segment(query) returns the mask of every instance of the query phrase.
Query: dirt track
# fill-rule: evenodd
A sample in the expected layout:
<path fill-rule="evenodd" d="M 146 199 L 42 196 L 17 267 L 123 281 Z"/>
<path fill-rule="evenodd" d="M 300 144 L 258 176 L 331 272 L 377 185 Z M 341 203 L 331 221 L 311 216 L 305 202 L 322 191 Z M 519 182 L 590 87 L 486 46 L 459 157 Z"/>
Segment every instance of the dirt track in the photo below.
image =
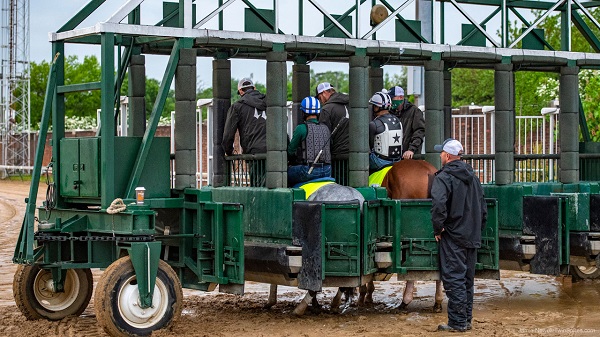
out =
<path fill-rule="evenodd" d="M 279 287 L 279 303 L 269 310 L 261 309 L 268 295 L 268 285 L 247 282 L 246 295 L 242 297 L 226 294 L 185 291 L 183 315 L 170 330 L 156 332 L 154 336 L 391 336 L 409 335 L 413 336 L 446 335 L 434 332 L 437 325 L 446 321 L 445 302 L 443 314 L 433 314 L 429 308 L 433 303 L 434 283 L 417 282 L 417 293 L 407 313 L 398 313 L 393 309 L 400 301 L 403 287 L 401 282 L 391 281 L 378 284 L 374 297 L 375 305 L 367 308 L 350 307 L 342 314 L 333 315 L 327 312 L 333 289 L 327 289 L 319 297 L 325 306 L 321 314 L 310 313 L 300 318 L 293 317 L 291 312 L 304 293 L 293 288 Z M 581 282 L 569 287 L 562 287 L 554 278 L 507 271 L 502 271 L 502 280 L 475 280 L 474 330 L 466 334 L 474 336 L 600 336 L 600 282 Z M 28 192 L 29 184 L 0 180 L 0 225 L 4 232 L 0 239 L 0 336 L 22 337 L 47 336 L 106 336 L 97 326 L 92 302 L 81 317 L 67 318 L 59 322 L 37 321 L 26 321 L 14 303 L 12 295 L 12 283 L 15 266 L 11 261 L 25 209 L 24 199 Z M 39 205 L 46 190 L 42 184 L 38 199 Z M 101 272 L 97 270 L 94 274 L 96 279 Z"/>

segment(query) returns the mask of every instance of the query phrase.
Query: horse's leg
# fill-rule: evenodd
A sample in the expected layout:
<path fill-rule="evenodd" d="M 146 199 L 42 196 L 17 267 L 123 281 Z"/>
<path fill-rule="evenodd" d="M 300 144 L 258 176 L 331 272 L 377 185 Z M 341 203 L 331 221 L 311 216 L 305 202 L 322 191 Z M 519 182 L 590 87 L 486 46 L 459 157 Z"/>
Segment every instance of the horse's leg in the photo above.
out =
<path fill-rule="evenodd" d="M 264 306 L 265 309 L 268 309 L 275 305 L 277 301 L 277 288 L 278 288 L 277 284 L 270 284 L 270 289 L 269 294 L 268 301 Z"/>
<path fill-rule="evenodd" d="M 443 293 L 443 289 L 441 280 L 437 280 L 436 283 L 435 304 L 434 302 L 433 312 L 437 313 L 441 313 L 442 311 L 442 302 L 444 297 Z"/>
<path fill-rule="evenodd" d="M 308 306 L 312 301 L 313 298 L 316 297 L 316 292 L 314 291 L 309 290 L 303 299 L 296 307 L 293 312 L 295 316 L 303 316 Z"/>
<path fill-rule="evenodd" d="M 372 304 L 373 302 L 373 294 L 375 289 L 373 281 L 369 281 L 366 286 L 367 290 L 367 294 L 365 300 L 364 298 L 364 303 L 367 304 Z"/>
<path fill-rule="evenodd" d="M 406 281 L 405 289 L 404 289 L 402 302 L 399 307 L 399 309 L 403 310 L 411 303 L 413 299 L 414 285 L 414 281 L 410 280 L 411 281 Z"/>
<path fill-rule="evenodd" d="M 342 312 L 344 312 L 352 303 L 353 298 L 355 290 L 355 288 L 353 287 L 346 287 L 342 288 L 343 293 L 344 291 L 345 296 L 344 309 L 343 307 Z"/>
<path fill-rule="evenodd" d="M 338 313 L 339 312 L 339 308 L 341 301 L 342 293 L 343 293 L 341 288 L 338 288 L 336 294 L 332 300 L 331 305 L 330 311 L 334 313 Z"/>
<path fill-rule="evenodd" d="M 366 302 L 366 298 L 368 291 L 368 286 L 366 285 L 361 285 L 359 288 L 359 297 L 357 303 L 358 306 L 364 306 Z"/>

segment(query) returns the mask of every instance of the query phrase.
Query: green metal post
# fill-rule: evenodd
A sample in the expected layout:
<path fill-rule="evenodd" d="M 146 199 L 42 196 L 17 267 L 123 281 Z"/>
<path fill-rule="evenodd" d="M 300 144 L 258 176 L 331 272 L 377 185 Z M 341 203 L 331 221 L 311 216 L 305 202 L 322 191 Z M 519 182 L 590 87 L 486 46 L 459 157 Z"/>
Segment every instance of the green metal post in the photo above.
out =
<path fill-rule="evenodd" d="M 196 49 L 181 49 L 179 60 L 175 76 L 175 109 L 176 113 L 175 120 L 175 162 L 176 171 L 175 188 L 180 189 L 192 187 L 196 188 L 196 174 L 197 170 L 196 155 L 196 136 L 197 132 L 196 113 Z"/>
<path fill-rule="evenodd" d="M 496 185 L 502 185 L 511 184 L 514 180 L 515 167 L 514 160 L 515 128 L 515 102 L 514 97 L 515 93 L 514 78 L 514 67 L 511 61 L 510 57 L 504 57 L 501 64 L 495 64 L 495 122 L 494 129 L 502 132 L 496 132 L 495 145 L 495 167 Z"/>
<path fill-rule="evenodd" d="M 114 58 L 115 54 L 114 33 L 103 33 L 101 36 L 101 99 L 101 142 L 100 146 L 101 152 L 101 207 L 104 209 L 108 208 L 111 202 L 116 198 L 115 187 L 115 134 L 114 103 L 115 63 Z"/>
<path fill-rule="evenodd" d="M 180 38 L 174 45 L 159 90 L 148 124 L 148 127 L 145 132 L 129 181 L 126 197 L 133 198 L 135 190 L 140 179 L 141 174 L 149 154 L 152 143 L 158 124 L 174 75 L 178 62 L 180 49 L 185 48 L 190 48 L 193 44 L 193 40 L 189 38 Z"/>
<path fill-rule="evenodd" d="M 443 139 L 446 139 L 452 136 L 451 132 L 452 128 L 452 74 L 448 67 L 445 67 L 443 74 L 444 88 L 444 94 L 443 101 L 444 105 L 443 109 L 444 113 L 444 118 Z"/>
<path fill-rule="evenodd" d="M 225 186 L 227 179 L 226 174 L 227 170 L 226 167 L 225 154 L 222 145 L 222 140 L 227 113 L 231 105 L 231 61 L 228 59 L 229 55 L 225 52 L 218 52 L 212 64 L 213 68 L 212 76 L 213 82 L 213 151 L 213 171 L 212 184 L 216 187 Z"/>
<path fill-rule="evenodd" d="M 368 89 L 367 96 L 369 96 L 380 90 L 384 88 L 383 71 L 380 60 L 376 59 L 371 59 L 370 63 L 369 72 L 369 85 Z"/>
<path fill-rule="evenodd" d="M 57 32 L 62 32 L 74 29 L 82 22 L 91 14 L 103 4 L 107 0 L 90 0 L 83 8 L 66 23 L 59 29 L 58 28 Z"/>
<path fill-rule="evenodd" d="M 561 11 L 560 18 L 561 26 L 561 37 L 560 41 L 561 45 L 561 51 L 571 51 L 571 9 L 570 2 L 571 1 L 567 0 Z"/>
<path fill-rule="evenodd" d="M 579 137 L 578 133 L 579 119 L 579 80 L 578 75 L 579 71 L 579 67 L 575 66 L 573 61 L 569 61 L 568 66 L 561 67 L 559 90 L 560 109 L 559 120 L 560 126 L 559 130 L 560 152 L 560 181 L 563 183 L 575 183 L 579 181 L 579 159 L 578 155 L 579 147 Z"/>
<path fill-rule="evenodd" d="M 349 90 L 349 133 L 351 136 L 349 138 L 349 185 L 353 187 L 361 187 L 368 186 L 369 149 L 368 136 L 369 115 L 368 110 L 368 97 L 366 85 L 369 83 L 369 59 L 364 48 L 357 48 L 355 54 L 349 58 L 349 81 L 350 85 Z"/>
<path fill-rule="evenodd" d="M 128 72 L 129 79 L 128 92 L 129 105 L 128 126 L 128 135 L 139 137 L 143 136 L 146 128 L 146 104 L 145 100 L 146 88 L 145 83 L 146 79 L 145 68 L 145 56 L 137 53 L 131 56 Z"/>
<path fill-rule="evenodd" d="M 304 0 L 298 0 L 299 4 L 298 6 L 299 10 L 299 17 L 298 19 L 299 31 L 298 35 L 302 36 L 303 34 L 303 15 L 304 17 L 303 10 L 303 4 Z"/>
<path fill-rule="evenodd" d="M 431 60 L 426 61 L 424 65 L 425 70 L 424 83 L 426 115 L 427 126 L 425 129 L 426 149 L 425 159 L 437 167 L 441 166 L 439 155 L 433 148 L 435 144 L 441 144 L 444 139 L 444 62 L 440 58 L 440 54 L 434 54 Z"/>
<path fill-rule="evenodd" d="M 60 163 L 61 156 L 59 149 L 60 140 L 65 137 L 65 95 L 54 90 L 52 93 L 53 97 L 52 102 L 52 154 L 53 176 L 55 186 L 61 186 Z M 59 54 L 64 56 L 58 58 L 55 62 L 56 72 L 56 86 L 58 87 L 64 85 L 65 71 L 64 42 L 54 42 L 52 46 L 53 51 L 53 55 Z M 64 207 L 64 200 L 59 191 L 56 192 L 56 207 L 60 208 Z"/>
<path fill-rule="evenodd" d="M 287 134 L 286 129 L 287 115 L 286 111 L 287 97 L 287 69 L 286 65 L 287 55 L 283 44 L 273 44 L 273 51 L 267 52 L 267 84 L 268 92 L 266 97 L 267 103 L 267 137 L 266 187 L 270 188 L 287 187 Z"/>
<path fill-rule="evenodd" d="M 33 253 L 33 241 L 35 218 L 36 201 L 40 179 L 42 164 L 43 166 L 43 157 L 51 111 L 52 102 L 55 98 L 56 86 L 56 81 L 57 59 L 63 58 L 60 54 L 56 54 L 49 71 L 48 79 L 41 121 L 36 154 L 34 162 L 34 167 L 31 180 L 29 195 L 26 201 L 27 204 L 23 223 L 20 232 L 18 241 L 13 258 L 13 262 L 30 264 L 34 262 Z"/>
<path fill-rule="evenodd" d="M 310 90 L 310 66 L 306 64 L 306 57 L 302 56 L 298 56 L 295 60 L 295 63 L 292 67 L 292 100 L 293 104 L 292 106 L 293 124 L 294 128 L 303 122 L 302 113 L 299 108 L 302 100 L 306 97 L 311 95 Z"/>

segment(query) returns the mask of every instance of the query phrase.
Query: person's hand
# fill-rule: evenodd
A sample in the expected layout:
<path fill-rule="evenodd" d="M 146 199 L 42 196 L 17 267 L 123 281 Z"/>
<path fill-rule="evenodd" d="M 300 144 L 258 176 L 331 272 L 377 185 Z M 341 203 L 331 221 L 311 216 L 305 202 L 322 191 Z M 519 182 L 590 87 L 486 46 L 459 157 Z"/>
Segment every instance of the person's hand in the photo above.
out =
<path fill-rule="evenodd" d="M 440 235 L 436 235 L 434 236 L 436 240 L 436 242 L 439 242 L 441 240 L 441 233 L 440 234 Z M 444 232 L 444 228 L 443 228 L 441 232 L 442 232 Z"/>
<path fill-rule="evenodd" d="M 404 158 L 402 159 L 412 159 L 414 154 L 414 152 L 409 150 L 408 150 L 404 152 L 402 157 Z"/>

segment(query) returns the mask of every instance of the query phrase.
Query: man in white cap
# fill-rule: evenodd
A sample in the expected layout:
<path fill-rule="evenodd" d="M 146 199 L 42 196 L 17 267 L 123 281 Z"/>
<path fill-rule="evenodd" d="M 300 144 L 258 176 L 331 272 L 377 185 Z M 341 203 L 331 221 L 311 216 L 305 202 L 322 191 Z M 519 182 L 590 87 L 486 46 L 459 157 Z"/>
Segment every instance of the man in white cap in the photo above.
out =
<path fill-rule="evenodd" d="M 475 175 L 472 167 L 460 159 L 464 151 L 461 143 L 454 139 L 450 138 L 445 140 L 443 144 L 434 146 L 434 150 L 440 152 L 441 162 L 443 166 L 435 175 L 431 188 L 432 202 L 431 215 L 435 238 L 439 245 L 439 251 L 440 273 L 444 288 L 448 297 L 448 323 L 437 326 L 439 331 L 463 332 L 472 328 L 472 313 L 474 286 L 475 265 L 477 258 L 477 248 L 481 248 L 481 234 L 486 225 L 487 213 L 487 208 L 479 178 Z"/>
<path fill-rule="evenodd" d="M 425 134 L 425 122 L 423 112 L 416 106 L 406 100 L 405 101 L 404 90 L 401 86 L 394 86 L 387 92 L 392 98 L 392 106 L 390 110 L 391 113 L 397 116 L 402 124 L 403 134 L 402 146 L 403 150 L 402 159 L 412 159 L 415 153 L 420 154 Z"/>
<path fill-rule="evenodd" d="M 240 143 L 243 154 L 261 154 L 267 152 L 266 139 L 266 96 L 255 89 L 252 79 L 248 78 L 243 78 L 238 83 L 238 94 L 242 97 L 232 105 L 227 113 L 222 142 L 222 146 L 226 155 L 230 155 L 234 154 L 234 148 L 233 146 L 236 132 L 239 131 Z M 263 186 L 265 179 L 263 172 L 257 172 L 254 167 L 250 164 L 251 186 Z"/>
<path fill-rule="evenodd" d="M 232 155 L 234 150 L 233 145 L 236 131 L 239 131 L 240 143 L 244 154 L 249 154 L 266 153 L 266 96 L 255 89 L 253 81 L 249 78 L 243 78 L 238 83 L 238 93 L 241 97 L 238 101 L 233 104 L 228 111 L 224 129 L 222 145 L 226 155 Z"/>
<path fill-rule="evenodd" d="M 348 154 L 349 150 L 349 120 L 348 122 L 349 115 L 347 106 L 349 103 L 349 97 L 345 94 L 336 92 L 335 88 L 329 82 L 323 82 L 318 85 L 316 89 L 316 96 L 322 106 L 321 113 L 319 119 L 320 122 L 328 127 L 331 133 L 337 126 L 337 130 L 332 134 L 331 145 L 331 155 L 334 160 L 336 156 Z"/>

